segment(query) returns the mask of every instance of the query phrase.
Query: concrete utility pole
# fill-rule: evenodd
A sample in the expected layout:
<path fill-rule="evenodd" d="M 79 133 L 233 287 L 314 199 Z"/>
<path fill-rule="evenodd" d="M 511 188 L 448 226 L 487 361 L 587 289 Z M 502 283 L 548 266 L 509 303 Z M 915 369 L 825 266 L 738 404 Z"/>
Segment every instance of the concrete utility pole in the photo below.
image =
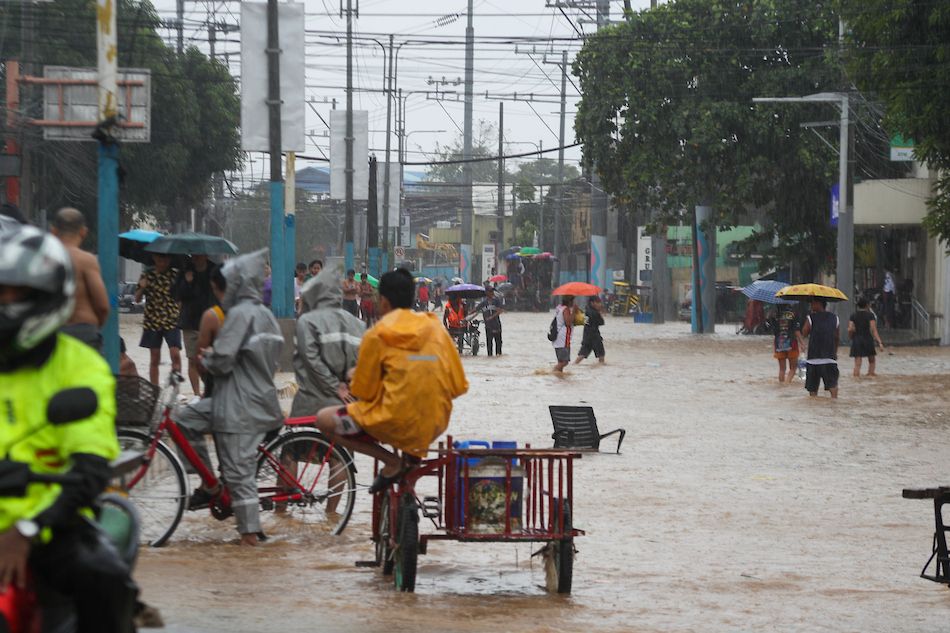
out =
<path fill-rule="evenodd" d="M 280 90 L 280 60 L 278 10 L 277 0 L 267 0 L 267 34 L 269 131 L 270 193 L 270 253 L 272 273 L 272 308 L 277 318 L 289 318 L 293 316 L 293 293 L 290 285 L 292 276 L 290 269 L 294 262 L 285 262 L 284 225 L 284 191 L 282 169 L 281 111 Z"/>
<path fill-rule="evenodd" d="M 601 187 L 596 165 L 592 165 L 591 174 L 591 232 L 590 255 L 590 283 L 606 291 L 607 283 L 607 230 L 608 202 L 606 193 Z M 596 13 L 598 31 L 609 24 L 610 5 L 608 0 L 597 0 Z M 564 90 L 562 85 L 562 95 Z"/>
<path fill-rule="evenodd" d="M 560 67 L 561 67 L 560 108 L 558 163 L 557 179 L 558 186 L 557 206 L 554 221 L 554 255 L 556 260 L 554 266 L 554 286 L 560 285 L 561 255 L 561 244 L 560 227 L 564 212 L 564 156 L 566 113 L 567 51 L 562 49 Z"/>
<path fill-rule="evenodd" d="M 473 261 L 472 249 L 474 213 L 473 200 L 473 174 L 471 161 L 473 157 L 473 130 L 474 44 L 473 11 L 473 0 L 468 0 L 467 14 L 465 62 L 464 109 L 463 157 L 462 173 L 463 177 L 463 190 L 459 273 L 464 282 L 474 281 L 472 266 Z"/>
<path fill-rule="evenodd" d="M 354 236 L 354 184 L 353 179 L 354 173 L 353 138 L 353 80 L 352 21 L 353 13 L 352 0 L 347 0 L 347 32 L 346 93 L 345 166 L 345 213 L 344 244 L 345 270 L 355 269 Z"/>
<path fill-rule="evenodd" d="M 495 241 L 495 252 L 496 270 L 499 262 L 498 259 L 500 251 L 504 249 L 504 212 L 505 200 L 504 189 L 505 183 L 504 140 L 504 102 L 499 102 L 498 152 L 499 156 L 497 178 L 498 182 L 497 189 L 497 238 Z"/>
<path fill-rule="evenodd" d="M 118 249 L 119 203 L 118 169 L 119 147 L 112 135 L 112 130 L 117 121 L 118 93 L 118 77 L 117 22 L 115 4 L 110 0 L 97 0 L 98 98 L 98 124 L 95 135 L 99 142 L 98 155 L 98 257 L 104 283 L 110 298 L 110 305 L 116 306 L 118 297 Z M 114 373 L 119 366 L 119 340 L 118 315 L 116 309 L 111 309 L 103 331 L 104 355 Z"/>
<path fill-rule="evenodd" d="M 848 342 L 847 330 L 848 316 L 853 312 L 854 300 L 853 296 L 854 288 L 853 272 L 854 268 L 854 224 L 853 209 L 850 202 L 850 184 L 851 174 L 849 168 L 849 97 L 847 93 L 819 93 L 803 97 L 753 98 L 754 103 L 813 103 L 817 102 L 838 103 L 840 110 L 839 133 L 839 154 L 837 250 L 837 263 L 836 267 L 837 287 L 849 297 L 848 301 L 839 303 L 842 309 L 838 310 L 840 342 Z"/>
<path fill-rule="evenodd" d="M 391 175 L 390 171 L 391 155 L 391 126 L 393 91 L 393 66 L 394 62 L 393 55 L 393 35 L 389 35 L 389 49 L 388 86 L 386 90 L 387 104 L 385 152 L 383 199 L 383 240 L 381 258 L 381 271 L 389 271 L 389 235 L 390 197 Z"/>
<path fill-rule="evenodd" d="M 177 21 L 176 25 L 177 35 L 177 48 L 176 48 L 178 55 L 182 55 L 184 46 L 184 38 L 183 25 L 185 0 L 176 0 L 176 15 Z"/>

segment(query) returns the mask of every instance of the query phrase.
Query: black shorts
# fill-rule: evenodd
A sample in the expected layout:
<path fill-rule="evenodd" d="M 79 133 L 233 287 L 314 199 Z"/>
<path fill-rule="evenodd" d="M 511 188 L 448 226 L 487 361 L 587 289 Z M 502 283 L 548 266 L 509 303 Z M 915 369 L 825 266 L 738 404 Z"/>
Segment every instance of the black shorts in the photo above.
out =
<path fill-rule="evenodd" d="M 597 359 L 605 357 L 605 351 L 602 338 L 593 341 L 583 342 L 578 353 L 578 357 L 587 358 L 592 351 Z"/>
<path fill-rule="evenodd" d="M 837 364 L 832 363 L 830 364 L 819 364 L 821 365 L 809 364 L 806 365 L 806 372 L 805 387 L 808 392 L 812 393 L 816 393 L 819 387 L 819 383 L 823 381 L 825 390 L 829 390 L 838 387 L 839 372 Z"/>
<path fill-rule="evenodd" d="M 181 329 L 169 329 L 167 330 L 144 330 L 140 342 L 139 346 L 144 348 L 155 349 L 161 349 L 163 340 L 167 344 L 169 348 L 176 348 L 180 349 L 182 346 Z"/>

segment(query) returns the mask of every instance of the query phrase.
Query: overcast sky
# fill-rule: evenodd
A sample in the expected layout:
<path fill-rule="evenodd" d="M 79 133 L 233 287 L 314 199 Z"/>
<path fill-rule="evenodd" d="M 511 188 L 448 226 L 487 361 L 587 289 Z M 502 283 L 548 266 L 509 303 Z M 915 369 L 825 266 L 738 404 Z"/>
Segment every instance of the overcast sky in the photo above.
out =
<path fill-rule="evenodd" d="M 546 7 L 546 0 L 474 0 L 475 60 L 474 65 L 475 119 L 497 123 L 498 100 L 484 97 L 487 90 L 492 96 L 535 93 L 555 103 L 505 101 L 506 154 L 530 151 L 540 142 L 546 148 L 556 147 L 558 142 L 560 66 L 544 63 L 544 52 L 549 60 L 559 59 L 562 48 L 568 50 L 569 63 L 580 47 L 580 41 L 544 42 L 549 38 L 578 38 L 578 31 L 591 34 L 596 26 L 579 10 L 565 9 L 566 17 L 556 8 Z M 375 38 L 385 44 L 392 33 L 397 44 L 408 40 L 398 55 L 397 87 L 406 92 L 435 89 L 426 82 L 431 77 L 452 81 L 464 78 L 464 43 L 467 3 L 463 0 L 351 0 L 361 13 L 354 23 L 354 36 Z M 346 21 L 339 14 L 341 0 L 305 0 L 307 43 L 307 99 L 337 99 L 339 109 L 345 102 L 346 65 L 345 44 Z M 408 161 L 431 159 L 436 143 L 451 144 L 463 127 L 463 102 L 426 100 L 425 94 L 411 94 L 407 100 Z M 363 90 L 354 94 L 355 108 L 370 111 L 370 147 L 381 161 L 385 144 L 386 100 L 383 94 L 383 52 L 379 45 L 362 39 L 354 49 L 354 87 Z M 239 2 L 189 2 L 185 4 L 186 43 L 208 51 L 208 20 L 239 25 Z M 217 34 L 217 55 L 226 53 L 232 73 L 239 75 L 239 33 Z M 566 145 L 573 143 L 573 117 L 578 91 L 568 80 Z M 267 178 L 265 162 L 258 155 L 245 171 L 245 182 Z M 319 136 L 308 139 L 307 154 L 329 153 L 328 139 Z M 308 111 L 307 132 L 320 135 L 327 130 L 318 116 Z M 174 18 L 175 0 L 156 0 L 161 17 Z M 611 2 L 611 18 L 620 19 L 622 2 Z M 577 148 L 566 152 L 567 159 L 577 162 L 581 154 Z M 633 0 L 634 9 L 649 7 L 649 0 Z M 331 104 L 317 106 L 326 119 Z M 463 86 L 447 86 L 443 89 L 462 93 Z M 174 42 L 174 31 L 165 31 L 168 42 Z M 342 36 L 338 43 L 331 38 L 334 32 Z"/>

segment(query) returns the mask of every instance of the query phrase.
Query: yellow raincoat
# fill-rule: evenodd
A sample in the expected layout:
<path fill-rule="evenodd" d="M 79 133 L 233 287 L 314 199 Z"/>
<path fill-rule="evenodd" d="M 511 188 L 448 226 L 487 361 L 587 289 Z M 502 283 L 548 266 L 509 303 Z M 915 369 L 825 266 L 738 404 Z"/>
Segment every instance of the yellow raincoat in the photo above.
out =
<path fill-rule="evenodd" d="M 377 439 L 418 457 L 425 457 L 429 446 L 447 427 L 452 409 L 452 400 L 468 391 L 468 384 L 455 344 L 433 313 L 397 309 L 389 313 L 363 336 L 350 390 L 359 400 L 347 406 L 348 413 L 365 431 Z"/>

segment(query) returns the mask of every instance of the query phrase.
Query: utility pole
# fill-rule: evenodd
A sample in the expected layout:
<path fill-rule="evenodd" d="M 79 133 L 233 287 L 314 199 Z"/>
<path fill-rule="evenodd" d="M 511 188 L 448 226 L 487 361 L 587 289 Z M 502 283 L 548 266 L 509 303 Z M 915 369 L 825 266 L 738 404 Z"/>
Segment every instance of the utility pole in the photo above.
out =
<path fill-rule="evenodd" d="M 281 111 L 280 88 L 280 58 L 278 12 L 278 0 L 267 0 L 267 40 L 268 80 L 270 193 L 270 252 L 272 272 L 272 308 L 277 318 L 289 318 L 294 316 L 290 266 L 294 263 L 285 261 L 284 224 L 284 191 L 282 169 Z"/>
<path fill-rule="evenodd" d="M 505 180 L 504 176 L 505 172 L 504 159 L 504 103 L 502 100 L 499 104 L 498 147 L 498 163 L 497 178 L 498 182 L 497 189 L 497 238 L 495 241 L 495 251 L 496 271 L 498 264 L 499 251 L 504 250 L 504 217 L 505 197 L 504 192 Z"/>
<path fill-rule="evenodd" d="M 184 38 L 183 25 L 185 0 L 176 0 L 176 13 L 177 21 L 176 25 L 177 35 L 177 54 L 182 56 L 184 45 Z"/>
<path fill-rule="evenodd" d="M 345 218 L 344 241 L 345 270 L 355 269 L 354 236 L 354 186 L 353 115 L 353 76 L 352 21 L 353 15 L 352 0 L 346 0 L 347 33 L 346 48 L 347 52 L 346 73 L 346 111 L 345 154 L 346 158 L 345 171 Z"/>
<path fill-rule="evenodd" d="M 838 288 L 848 296 L 848 300 L 840 303 L 841 309 L 839 314 L 850 315 L 853 311 L 854 300 L 853 296 L 854 288 L 853 276 L 854 262 L 854 219 L 850 201 L 851 172 L 849 168 L 850 131 L 849 112 L 850 101 L 847 93 L 821 93 L 800 97 L 752 98 L 754 103 L 837 103 L 840 109 L 839 132 L 839 154 L 837 252 L 836 275 Z M 839 332 L 841 342 L 848 342 L 847 319 L 839 318 Z"/>
<path fill-rule="evenodd" d="M 607 281 L 607 227 L 608 203 L 607 196 L 600 185 L 600 180 L 596 165 L 591 165 L 591 202 L 590 283 L 606 291 Z M 596 13 L 598 31 L 609 24 L 609 14 L 610 6 L 608 0 L 597 0 Z M 562 85 L 562 95 L 564 89 Z"/>
<path fill-rule="evenodd" d="M 112 133 L 117 120 L 118 94 L 118 59 L 115 6 L 111 0 L 97 0 L 98 104 L 98 124 L 94 135 L 99 142 L 98 153 L 98 255 L 103 281 L 110 298 L 110 305 L 116 306 L 118 288 L 118 243 L 119 207 L 118 169 L 119 147 Z M 104 328 L 104 355 L 114 373 L 119 366 L 119 335 L 117 310 L 111 309 Z"/>
<path fill-rule="evenodd" d="M 389 271 L 389 235 L 390 197 L 391 175 L 390 170 L 391 158 L 390 154 L 391 148 L 391 126 L 393 91 L 393 35 L 389 35 L 389 53 L 388 86 L 386 90 L 387 105 L 384 176 L 383 197 L 383 241 L 381 257 L 382 261 L 380 271 Z"/>
<path fill-rule="evenodd" d="M 473 174 L 471 162 L 473 155 L 473 119 L 474 55 L 473 0 L 468 0 L 467 9 L 467 24 L 465 34 L 466 45 L 465 58 L 464 117 L 463 152 L 463 189 L 461 228 L 460 259 L 459 273 L 464 282 L 474 281 L 472 266 L 472 248 L 474 213 L 473 200 Z"/>
<path fill-rule="evenodd" d="M 566 108 L 567 50 L 561 50 L 561 102 L 559 132 L 558 167 L 557 175 L 558 185 L 557 208 L 555 213 L 554 228 L 554 255 L 556 260 L 554 265 L 555 285 L 560 284 L 561 252 L 560 224 L 564 213 L 564 157 Z"/>

